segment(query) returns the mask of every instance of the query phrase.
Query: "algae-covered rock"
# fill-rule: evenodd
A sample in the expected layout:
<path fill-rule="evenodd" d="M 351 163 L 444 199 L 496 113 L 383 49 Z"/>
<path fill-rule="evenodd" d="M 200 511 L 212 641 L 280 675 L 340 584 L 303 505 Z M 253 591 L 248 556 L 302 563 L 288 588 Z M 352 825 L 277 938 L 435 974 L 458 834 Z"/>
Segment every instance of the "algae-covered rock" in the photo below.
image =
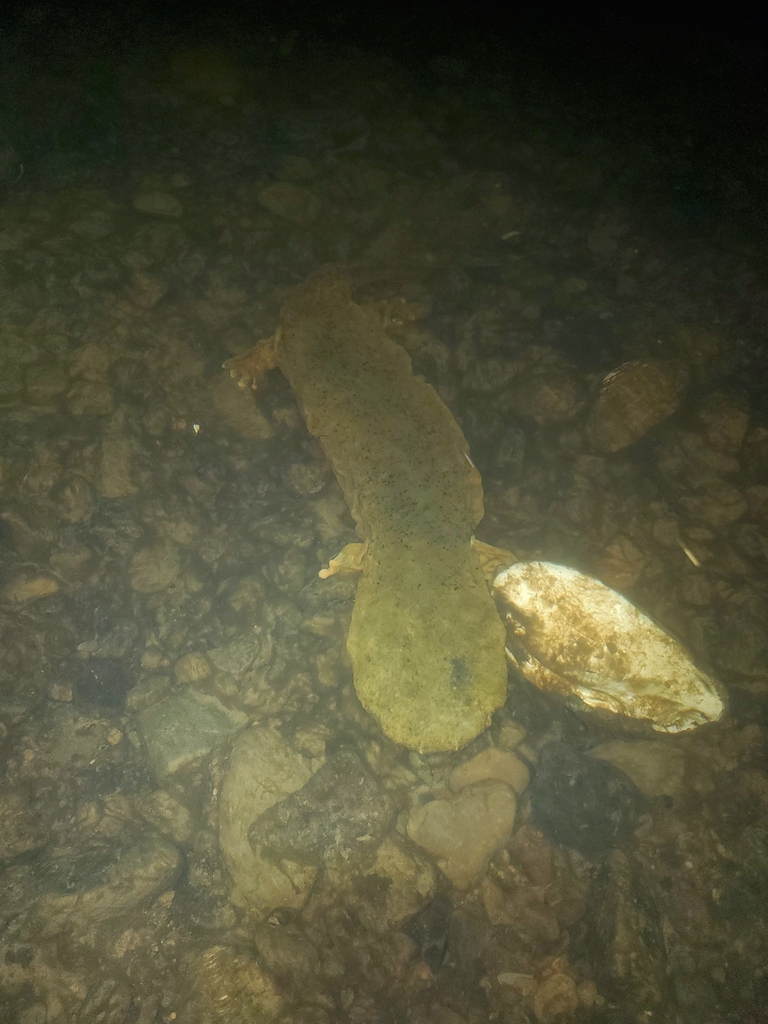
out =
<path fill-rule="evenodd" d="M 147 748 L 148 757 L 159 776 L 163 777 L 174 774 L 186 765 L 207 754 L 217 743 L 245 726 L 248 718 L 243 712 L 227 708 L 213 695 L 190 689 L 181 694 L 175 693 L 146 709 L 139 716 L 139 729 Z"/>
<path fill-rule="evenodd" d="M 222 790 L 220 808 L 219 839 L 222 855 L 233 882 L 232 902 L 260 913 L 277 907 L 300 907 L 305 900 L 316 874 L 315 867 L 283 861 L 279 866 L 253 849 L 248 839 L 248 830 L 252 823 L 267 810 L 304 786 L 322 763 L 318 760 L 311 760 L 293 749 L 274 729 L 251 728 L 240 735 L 234 746 Z"/>

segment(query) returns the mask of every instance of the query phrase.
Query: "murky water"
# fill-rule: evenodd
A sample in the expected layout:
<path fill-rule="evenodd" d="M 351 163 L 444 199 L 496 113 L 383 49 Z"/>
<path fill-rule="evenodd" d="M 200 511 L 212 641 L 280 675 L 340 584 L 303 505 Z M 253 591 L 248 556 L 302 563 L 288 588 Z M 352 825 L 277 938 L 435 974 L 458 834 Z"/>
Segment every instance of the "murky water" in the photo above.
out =
<path fill-rule="evenodd" d="M 0 790 L 0 1017 L 11 1022 L 236 1022 L 472 1024 L 481 1021 L 760 1021 L 767 998 L 764 904 L 768 886 L 768 779 L 765 762 L 768 445 L 761 363 L 766 301 L 757 252 L 742 242 L 702 241 L 661 202 L 653 216 L 627 204 L 611 183 L 630 175 L 631 152 L 604 140 L 574 153 L 572 135 L 541 132 L 530 109 L 502 126 L 498 107 L 483 107 L 459 64 L 437 64 L 419 78 L 362 51 L 323 50 L 289 36 L 259 40 L 249 49 L 185 48 L 8 77 L 8 152 L 0 161 L 0 571 L 2 786 Z M 272 333 L 288 291 L 328 261 L 352 267 L 358 303 L 369 305 L 458 419 L 483 480 L 486 512 L 477 536 L 518 554 L 580 567 L 620 590 L 684 642 L 696 660 L 730 688 L 731 712 L 722 722 L 672 737 L 537 690 L 511 671 L 507 703 L 462 751 L 421 756 L 391 742 L 358 703 L 345 646 L 357 577 L 317 573 L 356 533 L 341 490 L 280 371 L 269 372 L 255 395 L 237 388 L 220 363 Z M 629 384 L 629 400 L 598 409 L 601 380 L 628 360 L 657 368 Z"/>

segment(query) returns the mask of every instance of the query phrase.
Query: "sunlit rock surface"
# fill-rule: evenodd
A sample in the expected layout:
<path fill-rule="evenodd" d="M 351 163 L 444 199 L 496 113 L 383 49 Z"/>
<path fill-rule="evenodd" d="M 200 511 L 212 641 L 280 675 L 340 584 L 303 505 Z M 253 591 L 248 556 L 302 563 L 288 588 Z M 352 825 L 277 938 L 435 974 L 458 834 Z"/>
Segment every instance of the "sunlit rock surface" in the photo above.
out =
<path fill-rule="evenodd" d="M 493 586 L 507 613 L 510 628 L 507 649 L 509 659 L 529 681 L 543 689 L 578 697 L 588 706 L 647 721 L 658 731 L 677 733 L 720 719 L 725 708 L 717 684 L 695 666 L 684 648 L 620 594 L 593 578 L 568 567 L 544 562 L 524 562 L 505 569 L 496 578 Z"/>

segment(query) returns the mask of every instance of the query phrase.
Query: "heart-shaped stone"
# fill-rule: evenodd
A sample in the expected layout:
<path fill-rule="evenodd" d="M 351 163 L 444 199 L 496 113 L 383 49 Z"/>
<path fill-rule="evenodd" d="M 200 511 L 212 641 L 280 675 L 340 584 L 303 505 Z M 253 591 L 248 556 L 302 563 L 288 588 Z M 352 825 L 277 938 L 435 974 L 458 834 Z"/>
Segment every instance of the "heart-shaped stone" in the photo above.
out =
<path fill-rule="evenodd" d="M 510 837 L 515 818 L 516 802 L 515 794 L 509 786 L 496 780 L 486 780 L 466 787 L 455 797 L 431 801 L 411 811 L 407 827 L 409 837 L 434 856 L 439 867 L 457 888 L 467 888 L 485 869 L 492 855 L 503 846 Z"/>

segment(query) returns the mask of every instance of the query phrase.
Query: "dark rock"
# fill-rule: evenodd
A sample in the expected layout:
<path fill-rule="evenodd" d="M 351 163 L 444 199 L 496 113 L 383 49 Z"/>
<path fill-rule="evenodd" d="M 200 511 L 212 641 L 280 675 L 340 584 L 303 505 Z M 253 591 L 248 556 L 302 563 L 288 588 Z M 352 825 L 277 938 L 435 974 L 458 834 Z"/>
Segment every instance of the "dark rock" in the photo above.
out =
<path fill-rule="evenodd" d="M 745 676 L 765 676 L 768 663 L 768 618 L 764 608 L 746 606 L 742 606 L 727 618 L 723 618 L 720 624 L 717 643 L 714 648 L 713 654 L 718 666 L 723 670 Z"/>
<path fill-rule="evenodd" d="M 249 831 L 249 839 L 253 848 L 263 856 L 314 865 L 340 860 L 349 861 L 378 846 L 388 831 L 396 812 L 393 801 L 352 750 L 340 750 L 298 791 L 268 810 L 256 820 Z"/>
<path fill-rule="evenodd" d="M 663 918 L 644 880 L 642 870 L 622 851 L 615 849 L 601 868 L 593 883 L 588 902 L 590 912 L 574 933 L 571 954 L 577 961 L 581 953 L 595 967 L 597 987 L 612 1000 L 622 1005 L 645 1009 L 658 1006 L 669 995 L 668 960 L 663 931 Z"/>
<path fill-rule="evenodd" d="M 442 964 L 446 950 L 448 930 L 453 907 L 451 901 L 444 894 L 437 894 L 433 900 L 413 917 L 404 928 L 404 932 L 416 943 L 422 960 L 434 971 Z"/>
<path fill-rule="evenodd" d="M 101 884 L 113 865 L 114 857 L 113 852 L 106 848 L 97 847 L 74 851 L 68 847 L 50 857 L 40 870 L 44 883 L 53 891 L 60 893 L 84 892 L 97 885 Z"/>
<path fill-rule="evenodd" d="M 403 930 L 417 945 L 420 957 L 435 974 L 440 989 L 465 992 L 470 988 L 478 984 L 482 975 L 482 960 L 491 935 L 491 929 L 486 919 L 461 907 L 456 908 L 444 894 L 438 894 L 431 902 L 410 920 Z"/>
<path fill-rule="evenodd" d="M 4 549 L 10 552 L 11 551 L 15 550 L 16 544 L 12 529 L 9 523 L 4 519 L 0 518 L 0 550 Z"/>
<path fill-rule="evenodd" d="M 608 763 L 592 760 L 565 742 L 555 742 L 542 747 L 537 775 L 531 785 L 531 800 L 534 822 L 550 841 L 574 848 L 588 858 L 601 858 L 617 843 L 628 838 L 635 828 L 641 797 L 640 791 L 625 774 Z"/>
<path fill-rule="evenodd" d="M 124 707 L 126 694 L 136 681 L 129 676 L 122 664 L 109 658 L 94 657 L 78 665 L 77 672 L 72 685 L 74 701 L 80 705 L 89 704 L 111 710 L 120 710 Z"/>
<path fill-rule="evenodd" d="M 306 987 L 314 981 L 319 969 L 319 955 L 312 943 L 294 926 L 263 922 L 255 927 L 254 942 L 260 958 L 264 964 L 279 982 L 294 990 L 301 989 L 306 995 Z"/>
<path fill-rule="evenodd" d="M 482 968 L 483 956 L 491 935 L 491 929 L 485 918 L 458 907 L 452 914 L 449 923 L 446 948 L 441 971 L 438 974 L 438 980 L 444 990 L 464 993 L 479 984 L 483 973 Z"/>
<path fill-rule="evenodd" d="M 527 434 L 518 426 L 513 424 L 506 427 L 496 442 L 490 466 L 490 472 L 506 479 L 516 479 L 520 474 L 525 460 L 527 440 Z"/>
<path fill-rule="evenodd" d="M 40 895 L 35 904 L 36 927 L 52 936 L 69 930 L 80 936 L 90 934 L 95 926 L 122 916 L 160 893 L 177 879 L 181 865 L 181 858 L 177 848 L 158 836 L 137 840 L 130 839 L 115 849 L 99 844 L 63 847 L 53 852 L 47 862 L 37 868 Z"/>
<path fill-rule="evenodd" d="M 564 704 L 561 698 L 539 689 L 529 682 L 515 668 L 509 672 L 506 706 L 517 723 L 529 733 L 544 733 L 554 721 L 572 729 L 577 720 Z"/>
<path fill-rule="evenodd" d="M 119 793 L 127 797 L 143 792 L 150 792 L 156 788 L 154 773 L 149 765 L 136 759 L 129 759 L 118 755 L 126 753 L 121 751 L 114 751 L 114 760 L 101 758 L 93 764 L 89 764 L 78 770 L 69 783 L 76 793 L 79 800 L 93 800 L 102 799 L 114 793 Z"/>
<path fill-rule="evenodd" d="M 714 902 L 714 918 L 726 921 L 743 922 L 755 917 L 761 907 L 765 906 L 766 886 L 761 887 L 754 879 L 738 876 L 732 879 L 728 879 Z"/>
<path fill-rule="evenodd" d="M 16 947 L 9 947 L 6 952 L 4 961 L 8 964 L 17 964 L 23 967 L 29 967 L 34 959 L 34 951 L 32 947 L 28 946 L 20 946 Z"/>

